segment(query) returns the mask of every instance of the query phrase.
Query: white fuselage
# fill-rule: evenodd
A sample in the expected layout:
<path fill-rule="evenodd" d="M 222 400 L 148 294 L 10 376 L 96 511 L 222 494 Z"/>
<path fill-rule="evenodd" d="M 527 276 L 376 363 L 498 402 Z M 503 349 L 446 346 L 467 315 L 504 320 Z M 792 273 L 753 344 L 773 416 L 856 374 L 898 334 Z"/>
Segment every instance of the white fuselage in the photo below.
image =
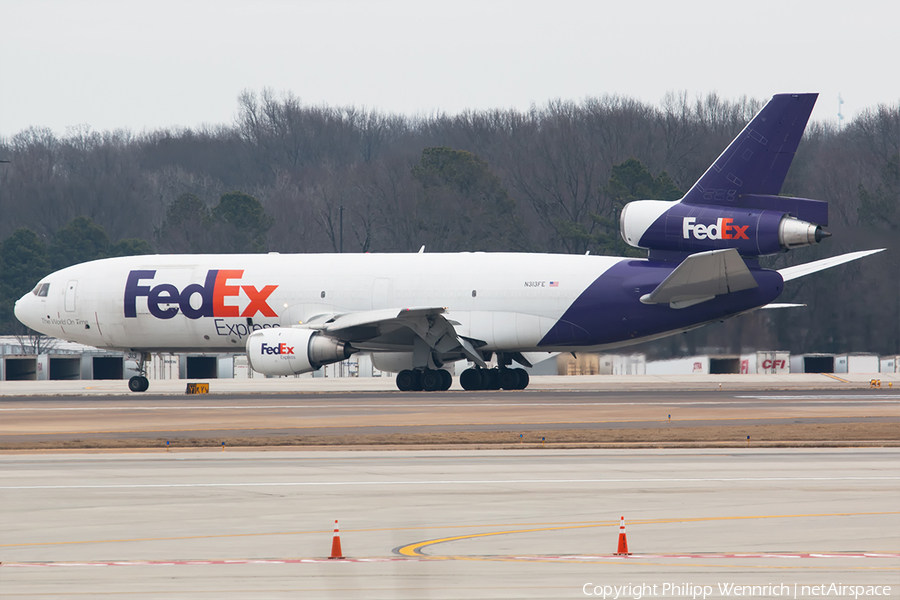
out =
<path fill-rule="evenodd" d="M 48 335 L 103 348 L 152 351 L 242 352 L 249 333 L 264 328 L 297 326 L 330 316 L 389 308 L 443 307 L 460 335 L 485 341 L 484 350 L 553 351 L 537 344 L 586 288 L 613 265 L 627 259 L 597 256 L 496 253 L 420 254 L 162 255 L 113 258 L 76 265 L 46 276 L 39 285 L 50 284 L 45 297 L 30 293 L 16 303 L 16 316 L 26 325 Z M 219 271 L 219 280 L 203 289 L 212 271 Z"/>

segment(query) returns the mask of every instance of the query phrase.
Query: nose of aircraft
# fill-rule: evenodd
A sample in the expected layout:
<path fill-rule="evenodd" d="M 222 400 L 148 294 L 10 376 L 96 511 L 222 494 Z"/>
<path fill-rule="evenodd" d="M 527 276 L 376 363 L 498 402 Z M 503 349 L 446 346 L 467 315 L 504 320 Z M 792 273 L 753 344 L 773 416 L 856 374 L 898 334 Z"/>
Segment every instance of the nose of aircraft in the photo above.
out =
<path fill-rule="evenodd" d="M 30 328 L 35 329 L 37 325 L 35 321 L 37 317 L 35 313 L 36 309 L 34 295 L 29 292 L 24 295 L 15 303 L 14 312 L 16 318 L 23 324 Z"/>

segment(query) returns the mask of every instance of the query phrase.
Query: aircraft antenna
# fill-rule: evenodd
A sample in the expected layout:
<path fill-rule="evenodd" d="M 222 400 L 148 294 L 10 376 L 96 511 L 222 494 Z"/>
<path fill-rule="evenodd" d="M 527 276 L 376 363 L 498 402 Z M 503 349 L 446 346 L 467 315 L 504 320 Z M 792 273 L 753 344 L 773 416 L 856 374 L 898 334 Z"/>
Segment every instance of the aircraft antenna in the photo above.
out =
<path fill-rule="evenodd" d="M 841 107 L 844 103 L 840 93 L 839 92 L 838 101 L 838 114 L 837 112 L 839 132 L 841 131 L 842 125 L 842 121 L 845 119 L 841 111 Z"/>
<path fill-rule="evenodd" d="M 343 221 L 344 207 L 342 204 L 339 208 L 340 216 L 340 241 L 339 252 L 343 254 Z"/>

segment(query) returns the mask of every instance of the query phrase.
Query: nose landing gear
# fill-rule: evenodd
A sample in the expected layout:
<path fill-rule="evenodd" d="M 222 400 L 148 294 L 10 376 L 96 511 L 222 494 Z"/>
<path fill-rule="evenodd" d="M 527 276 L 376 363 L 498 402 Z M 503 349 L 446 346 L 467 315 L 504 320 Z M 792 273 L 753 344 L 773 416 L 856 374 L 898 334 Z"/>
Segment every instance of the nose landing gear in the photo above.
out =
<path fill-rule="evenodd" d="M 146 391 L 149 387 L 149 381 L 147 377 L 141 376 L 134 376 L 129 379 L 128 386 L 130 391 L 135 392 L 141 392 Z"/>
<path fill-rule="evenodd" d="M 145 392 L 149 387 L 149 379 L 145 376 L 146 372 L 146 361 L 149 360 L 149 353 L 142 352 L 138 361 L 138 370 L 139 374 L 130 378 L 128 384 L 129 390 L 133 392 Z"/>

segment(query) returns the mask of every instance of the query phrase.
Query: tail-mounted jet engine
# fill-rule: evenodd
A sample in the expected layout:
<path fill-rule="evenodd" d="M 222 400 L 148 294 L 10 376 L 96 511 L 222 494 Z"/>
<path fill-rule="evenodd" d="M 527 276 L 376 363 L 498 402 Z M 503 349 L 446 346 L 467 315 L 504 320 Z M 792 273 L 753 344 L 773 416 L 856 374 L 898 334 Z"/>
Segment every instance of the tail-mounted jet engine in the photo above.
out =
<path fill-rule="evenodd" d="M 317 331 L 309 329 L 279 328 L 254 331 L 247 340 L 245 349 L 252 369 L 263 374 L 281 376 L 299 374 L 314 371 L 327 364 L 338 362 L 350 357 L 356 350 L 346 343 L 323 336 Z"/>
<path fill-rule="evenodd" d="M 751 257 L 770 255 L 794 248 L 815 244 L 832 234 L 822 229 L 822 225 L 827 225 L 827 203 L 810 199 L 769 196 L 738 196 L 733 206 L 647 200 L 631 202 L 624 207 L 620 218 L 621 234 L 626 243 L 636 248 L 691 253 L 735 247 L 741 255 Z"/>

